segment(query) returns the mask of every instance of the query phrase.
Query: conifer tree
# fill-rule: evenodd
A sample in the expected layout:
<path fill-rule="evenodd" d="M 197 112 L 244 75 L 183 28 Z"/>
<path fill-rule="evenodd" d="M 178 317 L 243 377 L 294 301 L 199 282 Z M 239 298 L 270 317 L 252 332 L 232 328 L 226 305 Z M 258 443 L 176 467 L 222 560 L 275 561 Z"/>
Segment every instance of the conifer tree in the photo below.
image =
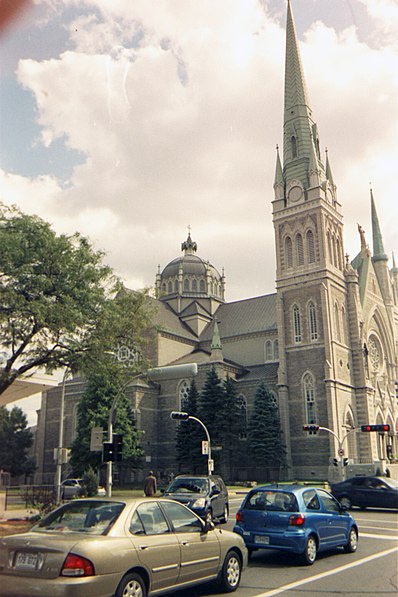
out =
<path fill-rule="evenodd" d="M 207 428 L 210 436 L 212 446 L 221 446 L 226 434 L 228 427 L 228 423 L 225 416 L 225 390 L 222 382 L 218 376 L 214 367 L 208 372 L 205 384 L 200 394 L 199 407 L 199 417 Z M 215 462 L 215 470 L 219 470 L 221 455 L 218 451 L 211 454 Z"/>
<path fill-rule="evenodd" d="M 236 388 L 236 383 L 232 378 L 228 377 L 224 382 L 224 417 L 226 427 L 222 441 L 222 459 L 226 469 L 228 478 L 232 479 L 234 475 L 234 468 L 240 465 L 242 453 L 241 440 L 242 434 L 246 432 L 244 426 L 245 422 L 242 416 L 242 412 Z"/>
<path fill-rule="evenodd" d="M 177 462 L 181 471 L 198 474 L 206 472 L 206 458 L 202 454 L 201 447 L 201 443 L 204 438 L 204 432 L 200 424 L 195 421 L 187 420 L 189 421 L 180 421 L 177 427 L 176 438 Z M 199 393 L 194 379 L 192 380 L 186 401 L 182 406 L 182 410 L 190 415 L 198 418 L 198 407 Z"/>
<path fill-rule="evenodd" d="M 278 408 L 274 402 L 273 397 L 263 381 L 258 387 L 255 395 L 253 411 L 249 421 L 248 430 L 248 452 L 252 463 L 259 468 L 274 469 L 284 465 L 286 461 L 286 448 L 282 441 L 282 435 Z"/>

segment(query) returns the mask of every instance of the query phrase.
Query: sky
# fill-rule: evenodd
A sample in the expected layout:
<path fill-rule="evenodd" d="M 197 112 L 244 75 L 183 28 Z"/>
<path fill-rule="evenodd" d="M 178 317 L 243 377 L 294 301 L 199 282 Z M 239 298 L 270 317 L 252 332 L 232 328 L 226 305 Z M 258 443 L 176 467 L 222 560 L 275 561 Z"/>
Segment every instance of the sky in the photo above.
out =
<path fill-rule="evenodd" d="M 179 255 L 190 225 L 192 239 L 198 244 L 198 255 L 226 274 L 226 300 L 231 301 L 275 292 L 275 258 L 272 208 L 276 145 L 282 146 L 284 59 L 286 0 L 33 0 L 31 7 L 0 33 L 0 200 L 43 218 L 59 233 L 79 232 L 88 237 L 129 288 L 153 287 L 157 271 Z M 387 255 L 398 254 L 397 230 L 398 210 L 394 174 L 398 164 L 398 0 L 291 0 L 313 116 L 317 123 L 323 152 L 327 149 L 344 217 L 344 251 L 353 259 L 361 246 L 356 224 L 361 224 L 371 249 L 370 184 L 373 191 Z"/>

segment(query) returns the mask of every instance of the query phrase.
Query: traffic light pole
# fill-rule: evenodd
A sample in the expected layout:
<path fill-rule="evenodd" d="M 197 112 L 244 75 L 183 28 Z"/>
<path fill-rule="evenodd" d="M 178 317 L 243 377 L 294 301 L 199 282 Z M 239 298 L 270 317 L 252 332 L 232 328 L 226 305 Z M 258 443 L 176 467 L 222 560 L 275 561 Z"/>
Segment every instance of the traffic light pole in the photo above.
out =
<path fill-rule="evenodd" d="M 170 414 L 170 418 L 175 420 L 179 420 L 186 421 L 191 420 L 195 421 L 201 425 L 204 430 L 206 434 L 208 447 L 208 475 L 210 476 L 214 469 L 214 464 L 211 455 L 211 442 L 209 433 L 207 428 L 203 422 L 199 419 L 195 417 L 190 415 L 186 412 L 180 411 L 172 411 Z"/>

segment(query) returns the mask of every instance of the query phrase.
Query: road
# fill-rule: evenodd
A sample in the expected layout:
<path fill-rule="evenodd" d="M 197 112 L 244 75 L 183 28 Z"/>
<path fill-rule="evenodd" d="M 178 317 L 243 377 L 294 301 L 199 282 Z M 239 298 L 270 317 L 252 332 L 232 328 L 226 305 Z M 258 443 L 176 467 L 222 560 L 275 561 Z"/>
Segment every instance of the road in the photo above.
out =
<path fill-rule="evenodd" d="M 319 554 L 313 566 L 300 566 L 290 555 L 266 550 L 255 552 L 251 558 L 248 568 L 244 571 L 239 589 L 233 594 L 237 597 L 270 597 L 274 595 L 289 595 L 289 597 L 318 596 L 324 597 L 349 596 L 353 597 L 390 595 L 395 597 L 398 593 L 398 513 L 394 511 L 370 509 L 363 511 L 354 508 L 351 513 L 357 521 L 359 528 L 359 543 L 357 553 L 347 554 L 342 550 Z M 178 592 L 179 597 L 209 597 L 220 594 L 210 585 L 204 585 L 200 587 Z M 243 497 L 230 500 L 230 520 L 222 527 L 232 531 L 235 514 Z"/>

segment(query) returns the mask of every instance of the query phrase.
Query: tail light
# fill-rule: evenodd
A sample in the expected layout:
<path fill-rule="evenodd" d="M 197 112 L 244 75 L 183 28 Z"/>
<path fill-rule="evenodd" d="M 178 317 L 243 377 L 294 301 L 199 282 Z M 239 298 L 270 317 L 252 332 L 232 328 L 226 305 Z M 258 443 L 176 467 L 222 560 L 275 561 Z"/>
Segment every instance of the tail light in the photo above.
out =
<path fill-rule="evenodd" d="M 94 566 L 91 561 L 81 556 L 75 554 L 71 553 L 66 557 L 61 572 L 61 576 L 76 577 L 91 576 L 95 575 Z"/>
<path fill-rule="evenodd" d="M 297 514 L 290 516 L 288 524 L 294 526 L 303 526 L 305 521 L 305 516 L 301 514 Z"/>
<path fill-rule="evenodd" d="M 245 522 L 244 521 L 244 516 L 243 512 L 239 511 L 236 514 L 236 522 L 241 523 Z"/>

